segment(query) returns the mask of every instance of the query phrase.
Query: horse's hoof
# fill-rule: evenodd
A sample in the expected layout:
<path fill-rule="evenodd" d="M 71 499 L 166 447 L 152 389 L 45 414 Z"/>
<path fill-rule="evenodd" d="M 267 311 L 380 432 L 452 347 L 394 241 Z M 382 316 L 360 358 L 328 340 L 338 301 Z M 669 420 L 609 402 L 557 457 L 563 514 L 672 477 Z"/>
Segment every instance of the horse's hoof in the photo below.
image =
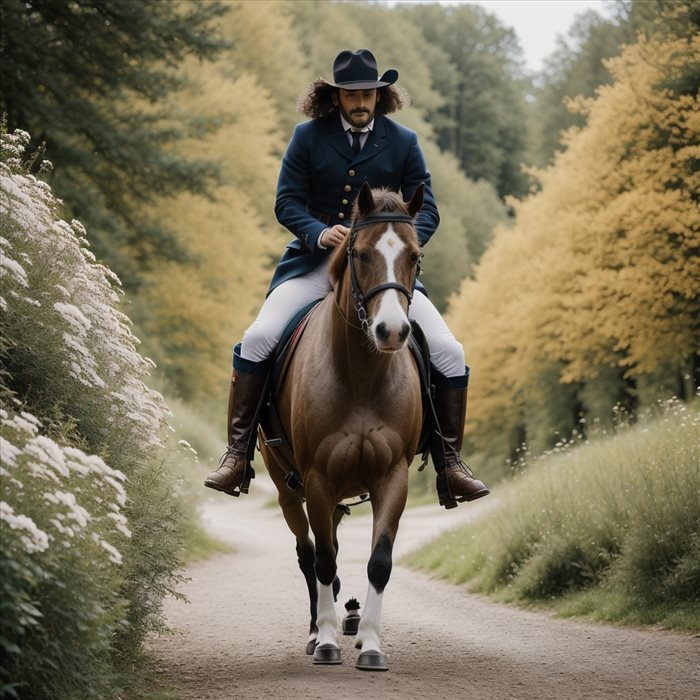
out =
<path fill-rule="evenodd" d="M 344 635 L 349 636 L 355 636 L 358 632 L 361 616 L 354 610 L 350 610 L 345 616 L 342 621 L 342 630 Z"/>
<path fill-rule="evenodd" d="M 333 665 L 342 663 L 340 649 L 336 646 L 332 644 L 324 644 L 316 647 L 313 656 L 313 664 Z"/>
<path fill-rule="evenodd" d="M 385 656 L 382 652 L 374 650 L 368 650 L 360 654 L 356 664 L 356 668 L 365 671 L 387 671 L 388 667 Z"/>
<path fill-rule="evenodd" d="M 316 648 L 317 641 L 316 638 L 314 638 L 309 640 L 306 646 L 306 650 L 305 650 L 307 655 L 313 655 Z"/>

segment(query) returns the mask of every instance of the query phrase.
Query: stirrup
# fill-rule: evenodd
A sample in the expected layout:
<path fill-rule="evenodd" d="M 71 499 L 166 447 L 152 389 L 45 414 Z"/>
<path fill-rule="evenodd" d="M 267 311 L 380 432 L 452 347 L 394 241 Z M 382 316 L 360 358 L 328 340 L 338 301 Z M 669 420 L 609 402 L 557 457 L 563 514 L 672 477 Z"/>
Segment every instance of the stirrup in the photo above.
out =
<path fill-rule="evenodd" d="M 243 480 L 239 488 L 240 492 L 245 494 L 249 494 L 249 488 L 251 479 L 255 478 L 255 472 L 253 467 L 249 463 L 246 467 Z"/>

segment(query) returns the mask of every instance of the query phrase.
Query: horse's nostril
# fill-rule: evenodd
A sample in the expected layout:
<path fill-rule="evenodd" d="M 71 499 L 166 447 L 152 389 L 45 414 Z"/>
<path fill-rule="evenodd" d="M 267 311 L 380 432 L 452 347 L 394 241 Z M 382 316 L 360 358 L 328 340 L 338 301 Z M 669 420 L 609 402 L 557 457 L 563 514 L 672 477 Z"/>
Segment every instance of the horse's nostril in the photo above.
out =
<path fill-rule="evenodd" d="M 410 331 L 410 325 L 406 323 L 404 323 L 401 330 L 399 334 L 399 339 L 403 342 L 407 337 Z"/>
<path fill-rule="evenodd" d="M 389 332 L 387 328 L 386 323 L 382 322 L 377 325 L 375 332 L 379 340 L 386 341 L 389 337 Z"/>

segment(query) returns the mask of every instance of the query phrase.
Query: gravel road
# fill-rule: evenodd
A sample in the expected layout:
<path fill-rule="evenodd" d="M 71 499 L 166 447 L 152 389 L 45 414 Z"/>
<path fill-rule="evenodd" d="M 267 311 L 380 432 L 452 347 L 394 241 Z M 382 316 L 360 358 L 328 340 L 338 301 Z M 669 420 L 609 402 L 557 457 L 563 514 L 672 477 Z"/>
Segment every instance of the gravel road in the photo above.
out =
<path fill-rule="evenodd" d="M 182 699 L 382 699 L 387 698 L 416 699 L 467 698 L 475 700 L 612 698 L 689 700 L 700 697 L 700 636 L 579 623 L 493 603 L 457 587 L 395 565 L 384 598 L 382 645 L 390 666 L 388 673 L 366 673 L 353 668 L 357 655 L 352 637 L 339 636 L 344 663 L 339 666 L 314 666 L 304 652 L 308 630 L 308 602 L 305 584 L 297 567 L 294 542 L 277 508 L 265 507 L 271 495 L 269 482 L 259 478 L 254 481 L 251 495 L 237 499 L 214 493 L 205 500 L 201 513 L 208 530 L 237 549 L 188 568 L 189 582 L 181 588 L 190 602 L 166 601 L 166 614 L 177 634 L 153 639 L 151 646 L 160 659 L 159 670 L 165 682 L 179 689 Z M 362 603 L 367 589 L 366 562 L 370 552 L 370 508 L 363 504 L 341 524 L 339 567 L 342 588 L 337 606 L 339 617 L 345 612 L 342 604 L 353 595 Z M 397 556 L 493 507 L 495 499 L 489 497 L 449 512 L 434 505 L 405 511 L 395 548 Z"/>

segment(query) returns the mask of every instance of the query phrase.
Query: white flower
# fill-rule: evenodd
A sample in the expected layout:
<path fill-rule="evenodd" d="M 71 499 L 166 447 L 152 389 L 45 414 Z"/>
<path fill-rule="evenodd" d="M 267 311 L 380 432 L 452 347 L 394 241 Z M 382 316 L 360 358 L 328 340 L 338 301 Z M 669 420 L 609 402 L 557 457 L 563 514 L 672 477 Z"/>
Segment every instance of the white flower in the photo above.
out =
<path fill-rule="evenodd" d="M 22 453 L 22 451 L 4 438 L 0 436 L 0 456 L 2 463 L 12 468 L 16 467 L 16 460 Z"/>
<path fill-rule="evenodd" d="M 110 561 L 116 564 L 122 564 L 122 556 L 118 550 L 110 544 L 101 538 L 95 533 L 93 533 L 92 538 L 94 541 L 98 543 L 108 552 Z"/>
<path fill-rule="evenodd" d="M 89 520 L 93 520 L 88 511 L 78 504 L 75 496 L 73 493 L 56 490 L 52 492 L 46 492 L 43 494 L 44 500 L 50 503 L 65 505 L 68 509 L 67 517 L 75 521 L 81 528 L 85 528 Z"/>
<path fill-rule="evenodd" d="M 36 436 L 27 443 L 24 448 L 24 453 L 36 458 L 42 464 L 50 467 L 59 474 L 64 477 L 69 476 L 69 471 L 66 466 L 64 456 L 59 445 L 49 438 L 45 436 Z"/>
<path fill-rule="evenodd" d="M 11 429 L 15 429 L 32 435 L 36 435 L 41 424 L 35 417 L 28 413 L 22 412 L 21 414 L 13 416 L 12 418 L 4 417 L 1 424 Z"/>
<path fill-rule="evenodd" d="M 19 263 L 3 254 L 0 258 L 0 266 L 3 270 L 3 274 L 8 273 L 12 276 L 17 283 L 24 287 L 28 287 L 27 275 L 23 267 Z"/>
<path fill-rule="evenodd" d="M 0 501 L 0 520 L 6 522 L 11 529 L 23 531 L 20 535 L 20 540 L 28 554 L 45 551 L 49 545 L 49 539 L 47 534 L 43 530 L 39 529 L 31 518 L 21 514 L 15 514 L 14 509 L 4 501 Z"/>
<path fill-rule="evenodd" d="M 112 485 L 116 492 L 116 497 L 117 501 L 121 506 L 125 505 L 127 498 L 126 492 L 120 482 L 110 476 L 106 476 L 104 479 L 108 484 Z"/>
<path fill-rule="evenodd" d="M 91 323 L 80 310 L 79 308 L 72 304 L 57 302 L 52 307 L 83 337 L 91 327 Z"/>
<path fill-rule="evenodd" d="M 108 513 L 107 517 L 115 521 L 116 527 L 122 534 L 128 538 L 131 538 L 132 534 L 127 525 L 127 518 L 119 513 Z"/>

